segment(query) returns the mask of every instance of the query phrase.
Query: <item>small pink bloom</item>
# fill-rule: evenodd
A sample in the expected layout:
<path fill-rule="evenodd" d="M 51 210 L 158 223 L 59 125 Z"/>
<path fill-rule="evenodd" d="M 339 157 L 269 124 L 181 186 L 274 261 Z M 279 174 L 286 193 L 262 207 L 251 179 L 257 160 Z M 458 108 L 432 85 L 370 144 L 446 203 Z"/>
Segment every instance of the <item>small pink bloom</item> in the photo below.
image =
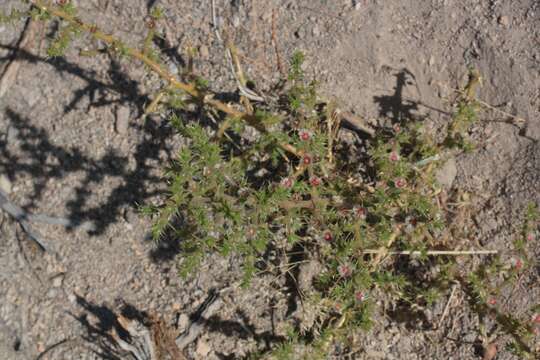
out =
<path fill-rule="evenodd" d="M 287 177 L 281 180 L 281 186 L 288 189 L 292 187 L 293 183 L 292 179 L 291 179 Z"/>
<path fill-rule="evenodd" d="M 395 162 L 399 161 L 400 157 L 398 153 L 396 151 L 392 151 L 389 156 L 389 160 L 393 162 Z"/>
<path fill-rule="evenodd" d="M 355 298 L 358 302 L 362 302 L 366 300 L 367 299 L 367 295 L 364 293 L 360 291 L 359 291 L 355 293 Z"/>
<path fill-rule="evenodd" d="M 523 263 L 521 259 L 517 258 L 518 259 L 513 258 L 512 260 L 511 258 L 511 263 L 513 267 L 517 270 L 519 270 L 523 267 Z"/>
<path fill-rule="evenodd" d="M 394 181 L 394 186 L 395 184 L 396 188 L 404 188 L 406 185 L 407 184 L 405 179 L 401 178 L 399 178 Z"/>
<path fill-rule="evenodd" d="M 401 126 L 397 123 L 393 125 L 393 129 L 395 133 L 400 133 L 401 131 Z"/>
<path fill-rule="evenodd" d="M 308 130 L 304 129 L 300 129 L 298 133 L 301 140 L 306 141 L 310 140 L 311 136 L 312 138 L 312 133 Z"/>
<path fill-rule="evenodd" d="M 532 233 L 528 233 L 526 239 L 529 241 L 533 241 L 534 239 L 534 234 Z"/>
<path fill-rule="evenodd" d="M 341 265 L 339 266 L 338 267 L 338 271 L 341 277 L 346 278 L 350 277 L 352 273 L 350 266 L 346 265 Z"/>
<path fill-rule="evenodd" d="M 333 237 L 331 233 L 332 232 L 326 231 L 323 236 L 323 238 L 324 240 L 329 242 L 333 240 Z"/>
<path fill-rule="evenodd" d="M 312 160 L 311 156 L 309 154 L 305 154 L 302 159 L 302 161 L 304 165 L 307 165 L 311 164 Z"/>
<path fill-rule="evenodd" d="M 416 218 L 408 216 L 407 216 L 405 220 L 405 231 L 410 234 L 411 233 L 415 230 L 416 227 L 418 222 Z"/>
<path fill-rule="evenodd" d="M 315 187 L 320 185 L 321 183 L 321 182 L 320 178 L 314 176 L 310 178 L 310 184 Z"/>
<path fill-rule="evenodd" d="M 495 298 L 491 298 L 488 300 L 488 304 L 493 306 L 494 305 L 498 304 L 497 303 L 497 300 Z"/>
<path fill-rule="evenodd" d="M 353 209 L 353 212 L 355 216 L 363 220 L 365 220 L 367 216 L 367 209 L 363 207 L 359 207 L 355 206 Z"/>

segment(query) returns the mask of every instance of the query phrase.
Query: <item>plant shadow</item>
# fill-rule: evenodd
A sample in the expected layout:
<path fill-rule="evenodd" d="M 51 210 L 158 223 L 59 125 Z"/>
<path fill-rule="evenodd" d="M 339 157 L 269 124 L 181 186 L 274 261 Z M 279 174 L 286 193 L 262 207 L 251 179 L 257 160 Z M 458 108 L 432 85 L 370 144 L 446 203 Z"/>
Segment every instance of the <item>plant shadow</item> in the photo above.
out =
<path fill-rule="evenodd" d="M 55 144 L 54 136 L 45 128 L 39 126 L 31 119 L 22 115 L 9 106 L 3 110 L 7 125 L 6 135 L 0 138 L 0 171 L 12 181 L 27 174 L 32 180 L 31 191 L 22 207 L 27 211 L 32 211 L 43 198 L 47 187 L 52 183 L 66 179 L 69 175 L 83 173 L 83 178 L 73 185 L 73 194 L 66 204 L 65 215 L 73 225 L 72 230 L 87 222 L 94 224 L 89 235 L 98 236 L 106 232 L 109 226 L 119 221 L 126 209 L 143 203 L 163 192 L 155 185 L 161 183 L 160 169 L 155 164 L 171 162 L 173 154 L 167 142 L 172 140 L 176 133 L 172 126 L 166 121 L 159 122 L 148 118 L 140 122 L 129 122 L 137 141 L 131 154 L 122 154 L 114 148 L 108 148 L 103 155 L 96 157 L 89 156 L 78 146 L 64 147 Z M 97 71 L 85 69 L 63 58 L 45 59 L 22 49 L 6 45 L 0 45 L 1 49 L 17 51 L 17 59 L 31 64 L 43 63 L 52 67 L 62 76 L 66 74 L 78 77 L 87 84 L 77 90 L 62 111 L 66 114 L 81 106 L 81 100 L 88 98 L 87 111 L 94 107 L 127 106 L 135 109 L 131 117 L 144 118 L 144 104 L 150 101 L 148 96 L 139 92 L 136 81 L 123 72 L 121 64 L 111 55 L 105 53 L 109 58 L 108 81 L 99 81 Z M 162 244 L 150 254 L 153 261 L 171 260 L 181 250 L 175 244 L 176 239 Z M 215 126 L 201 114 L 200 108 L 196 106 L 196 110 L 178 112 L 184 121 L 198 121 Z M 107 196 L 95 201 L 94 191 L 105 186 L 111 178 L 117 180 Z M 222 97 L 230 97 L 230 94 L 217 94 Z M 10 55 L 0 60 L 12 59 Z M 133 166 L 128 165 L 131 159 Z"/>
<path fill-rule="evenodd" d="M 387 95 L 375 96 L 374 101 L 379 107 L 379 115 L 383 118 L 389 118 L 393 124 L 397 123 L 401 124 L 405 121 L 416 118 L 415 112 L 420 108 L 418 103 L 404 98 L 404 91 L 406 87 L 414 85 L 415 77 L 408 69 L 404 68 L 394 74 L 396 81 L 393 94 Z"/>
<path fill-rule="evenodd" d="M 120 315 L 130 320 L 136 320 L 140 323 L 150 325 L 154 318 L 147 312 L 139 309 L 131 304 L 118 300 L 118 306 L 93 303 L 78 295 L 75 302 L 85 311 L 80 315 L 69 314 L 78 321 L 85 331 L 84 341 L 95 346 L 93 350 L 100 358 L 113 360 L 124 359 L 126 355 L 123 351 L 119 350 L 112 333 L 116 332 L 121 339 L 129 341 L 129 335 L 118 321 Z M 273 344 L 280 343 L 286 339 L 284 337 L 275 335 L 273 329 L 269 331 L 257 332 L 255 327 L 250 321 L 243 310 L 238 309 L 234 316 L 235 320 L 224 320 L 218 315 L 213 315 L 206 319 L 201 318 L 201 309 L 196 309 L 189 317 L 191 321 L 199 323 L 210 333 L 215 332 L 220 333 L 228 337 L 240 338 L 245 340 L 250 339 L 264 347 L 265 351 L 269 350 Z M 223 359 L 235 359 L 236 357 L 222 353 L 219 349 L 215 349 L 216 357 Z M 170 329 L 176 333 L 177 329 Z M 214 295 L 210 294 L 209 298 Z"/>

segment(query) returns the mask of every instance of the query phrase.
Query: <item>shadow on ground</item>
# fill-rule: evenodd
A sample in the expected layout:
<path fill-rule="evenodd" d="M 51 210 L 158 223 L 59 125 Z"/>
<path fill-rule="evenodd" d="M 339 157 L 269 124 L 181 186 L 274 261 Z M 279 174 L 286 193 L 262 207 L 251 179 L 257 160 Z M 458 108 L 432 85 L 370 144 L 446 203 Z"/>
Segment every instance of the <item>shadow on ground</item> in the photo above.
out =
<path fill-rule="evenodd" d="M 102 358 L 112 360 L 123 359 L 125 355 L 118 347 L 112 333 L 116 332 L 122 339 L 129 342 L 129 335 L 117 320 L 119 315 L 131 320 L 136 320 L 140 323 L 151 325 L 153 317 L 149 313 L 140 310 L 130 304 L 120 301 L 118 306 L 100 305 L 89 301 L 81 296 L 77 296 L 77 304 L 85 311 L 80 315 L 76 316 L 71 314 L 81 325 L 85 331 L 83 339 L 96 354 Z M 285 338 L 276 335 L 271 331 L 257 333 L 254 325 L 250 323 L 247 315 L 239 309 L 234 316 L 240 320 L 224 320 L 219 316 L 212 316 L 207 319 L 201 319 L 201 309 L 196 309 L 189 317 L 192 322 L 196 321 L 204 326 L 209 332 L 218 332 L 230 337 L 245 339 L 252 339 L 268 350 L 274 344 L 283 342 Z M 231 359 L 235 358 L 216 351 L 216 356 L 222 359 Z M 169 326 L 171 331 L 179 336 L 176 326 Z"/>

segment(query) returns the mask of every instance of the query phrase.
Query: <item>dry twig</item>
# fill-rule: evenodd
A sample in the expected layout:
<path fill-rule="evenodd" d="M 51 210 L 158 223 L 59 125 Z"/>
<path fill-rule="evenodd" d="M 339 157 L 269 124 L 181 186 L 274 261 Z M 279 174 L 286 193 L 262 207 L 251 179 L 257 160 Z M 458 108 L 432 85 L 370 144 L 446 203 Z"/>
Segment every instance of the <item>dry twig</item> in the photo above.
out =
<path fill-rule="evenodd" d="M 386 251 L 386 247 L 382 249 L 370 249 L 362 251 L 365 254 L 395 255 L 420 256 L 423 254 L 430 256 L 442 256 L 446 255 L 450 256 L 469 255 L 491 255 L 499 253 L 497 250 L 475 250 L 463 251 L 429 250 L 424 252 L 420 251 Z"/>
<path fill-rule="evenodd" d="M 184 348 L 191 343 L 200 335 L 203 330 L 205 326 L 205 322 L 220 309 L 223 303 L 219 296 L 219 292 L 213 292 L 201 307 L 200 311 L 200 316 L 193 322 L 188 326 L 187 330 L 176 339 L 176 344 L 180 350 Z"/>

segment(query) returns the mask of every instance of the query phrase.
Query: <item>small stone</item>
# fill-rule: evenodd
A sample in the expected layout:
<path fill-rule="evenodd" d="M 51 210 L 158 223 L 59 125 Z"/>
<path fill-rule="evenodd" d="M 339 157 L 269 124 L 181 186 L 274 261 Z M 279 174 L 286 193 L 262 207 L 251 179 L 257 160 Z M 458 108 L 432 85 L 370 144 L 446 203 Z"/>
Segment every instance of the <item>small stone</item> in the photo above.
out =
<path fill-rule="evenodd" d="M 189 316 L 185 314 L 181 314 L 178 319 L 178 329 L 181 333 L 187 330 L 187 328 L 190 322 Z"/>
<path fill-rule="evenodd" d="M 315 25 L 312 30 L 313 36 L 317 37 L 321 34 L 320 27 L 319 29 L 318 25 Z"/>
<path fill-rule="evenodd" d="M 170 63 L 168 66 L 168 68 L 169 72 L 173 75 L 177 75 L 179 71 L 177 65 L 173 63 Z"/>
<path fill-rule="evenodd" d="M 201 359 L 202 358 L 206 358 L 206 357 L 209 353 L 211 350 L 211 349 L 207 342 L 201 338 L 200 338 L 197 343 L 196 350 L 197 355 L 199 355 Z"/>
<path fill-rule="evenodd" d="M 63 281 L 64 277 L 61 273 L 60 275 L 59 275 L 55 277 L 54 278 L 52 282 L 53 287 L 58 287 L 62 286 Z"/>
<path fill-rule="evenodd" d="M 10 143 L 16 142 L 18 140 L 20 131 L 15 127 L 13 126 L 9 126 L 7 133 L 7 142 Z"/>
<path fill-rule="evenodd" d="M 116 111 L 116 117 L 115 130 L 117 133 L 122 135 L 127 134 L 129 126 L 130 109 L 126 106 L 119 106 Z"/>
<path fill-rule="evenodd" d="M 51 299 L 56 297 L 58 293 L 56 289 L 52 288 L 48 290 L 46 295 L 47 297 L 47 298 Z"/>
<path fill-rule="evenodd" d="M 200 55 L 202 59 L 208 59 L 209 55 L 209 50 L 207 46 L 205 45 L 201 45 L 199 48 L 199 55 Z"/>
<path fill-rule="evenodd" d="M 510 21 L 509 17 L 504 15 L 505 16 L 500 16 L 498 19 L 498 23 L 501 25 L 506 27 L 509 26 L 510 22 Z"/>
<path fill-rule="evenodd" d="M 75 294 L 71 293 L 68 295 L 68 299 L 70 303 L 75 305 L 77 302 L 77 298 Z"/>
<path fill-rule="evenodd" d="M 235 14 L 233 17 L 232 23 L 235 28 L 236 28 L 240 27 L 241 23 L 241 21 L 238 15 Z"/>
<path fill-rule="evenodd" d="M 457 167 L 455 158 L 451 158 L 436 172 L 436 178 L 439 183 L 442 187 L 449 190 L 452 186 L 457 174 Z"/>
<path fill-rule="evenodd" d="M 10 194 L 12 191 L 12 184 L 8 177 L 6 175 L 2 174 L 0 174 L 0 190 L 1 190 L 7 194 Z"/>

